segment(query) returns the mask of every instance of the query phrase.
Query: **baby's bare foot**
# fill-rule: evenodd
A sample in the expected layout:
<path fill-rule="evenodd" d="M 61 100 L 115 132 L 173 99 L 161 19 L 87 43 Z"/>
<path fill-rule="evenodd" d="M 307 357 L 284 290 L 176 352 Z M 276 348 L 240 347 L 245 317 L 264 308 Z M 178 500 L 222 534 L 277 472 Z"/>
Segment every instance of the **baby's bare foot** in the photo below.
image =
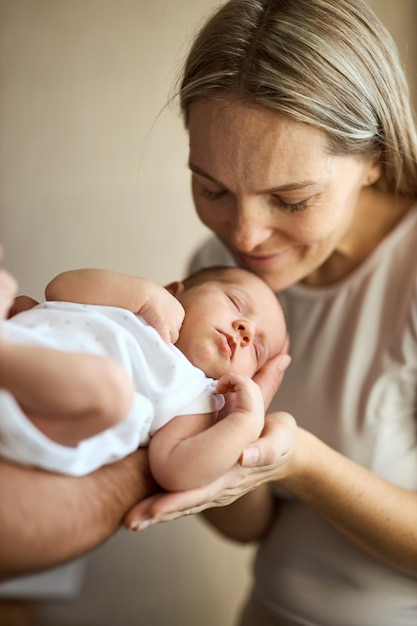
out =
<path fill-rule="evenodd" d="M 17 291 L 17 283 L 13 277 L 4 269 L 0 268 L 0 322 L 6 318 L 9 310 L 13 303 L 14 297 Z"/>

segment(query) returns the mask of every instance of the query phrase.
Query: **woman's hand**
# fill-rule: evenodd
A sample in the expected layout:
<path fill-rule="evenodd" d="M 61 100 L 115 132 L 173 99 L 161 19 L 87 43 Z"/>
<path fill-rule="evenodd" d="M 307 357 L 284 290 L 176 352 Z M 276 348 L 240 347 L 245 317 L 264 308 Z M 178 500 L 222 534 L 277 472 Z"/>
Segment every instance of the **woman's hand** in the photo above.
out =
<path fill-rule="evenodd" d="M 141 530 L 155 523 L 170 521 L 188 515 L 198 513 L 208 508 L 228 505 L 247 493 L 255 489 L 262 484 L 279 478 L 287 473 L 287 468 L 296 448 L 296 437 L 297 429 L 294 417 L 281 411 L 268 415 L 265 419 L 265 425 L 261 437 L 253 444 L 243 452 L 241 460 L 232 470 L 211 484 L 201 488 L 184 492 L 170 493 L 162 493 L 144 500 L 130 510 L 124 519 L 124 525 L 128 528 L 134 530 Z"/>
<path fill-rule="evenodd" d="M 288 352 L 289 351 L 290 343 L 289 335 L 287 335 L 282 351 L 277 355 L 268 361 L 254 377 L 253 379 L 260 387 L 264 400 L 265 407 L 267 408 L 277 392 L 282 381 L 285 371 L 291 363 L 291 358 Z"/>

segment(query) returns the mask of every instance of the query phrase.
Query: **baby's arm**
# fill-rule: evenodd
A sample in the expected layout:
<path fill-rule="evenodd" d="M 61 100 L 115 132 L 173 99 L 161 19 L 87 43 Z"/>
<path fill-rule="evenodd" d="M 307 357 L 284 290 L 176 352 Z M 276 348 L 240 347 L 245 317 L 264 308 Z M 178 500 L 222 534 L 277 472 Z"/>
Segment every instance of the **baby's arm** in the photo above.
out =
<path fill-rule="evenodd" d="M 184 317 L 184 309 L 177 299 L 163 287 L 147 279 L 137 276 L 109 270 L 93 269 L 82 269 L 64 272 L 53 279 L 47 286 L 45 292 L 47 300 L 79 302 L 78 303 L 114 306 L 126 309 L 143 317 L 145 321 L 156 329 L 166 342 L 176 343 Z"/>
<path fill-rule="evenodd" d="M 181 491 L 196 488 L 212 482 L 232 468 L 238 461 L 244 448 L 258 438 L 264 425 L 264 402 L 258 385 L 246 376 L 240 374 L 230 373 L 223 376 L 218 382 L 217 391 L 221 393 L 234 393 L 233 411 L 217 422 L 213 414 L 177 416 L 154 435 L 149 443 L 149 458 L 152 475 L 163 488 L 169 491 Z"/>

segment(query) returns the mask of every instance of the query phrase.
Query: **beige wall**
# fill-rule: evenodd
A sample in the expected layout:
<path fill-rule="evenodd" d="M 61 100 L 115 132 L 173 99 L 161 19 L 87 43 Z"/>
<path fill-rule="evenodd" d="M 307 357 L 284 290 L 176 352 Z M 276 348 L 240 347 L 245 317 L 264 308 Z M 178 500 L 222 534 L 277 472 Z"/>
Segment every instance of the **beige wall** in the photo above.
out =
<path fill-rule="evenodd" d="M 368 3 L 380 17 L 391 33 L 398 47 L 409 82 L 414 106 L 417 107 L 417 45 L 416 30 L 417 4 L 416 0 L 368 0 Z"/>
<path fill-rule="evenodd" d="M 18 278 L 22 291 L 41 298 L 44 284 L 52 275 L 68 267 L 100 266 L 144 274 L 162 283 L 182 275 L 187 257 L 206 234 L 192 211 L 187 168 L 187 141 L 176 108 L 163 109 L 194 24 L 219 2 L 207 0 L 0 0 L 0 240 L 6 248 L 6 264 Z M 164 626 L 229 626 L 249 580 L 252 551 L 223 542 L 193 518 L 151 529 L 137 536 L 123 531 L 89 557 L 80 597 L 74 602 L 46 604 L 44 617 L 49 624 L 88 624 L 92 626 Z M 370 3 L 392 28 L 413 79 L 416 55 L 413 31 L 416 0 L 374 0 Z"/>
<path fill-rule="evenodd" d="M 158 0 L 151 2 L 144 0 L 0 0 L 0 126 L 1 238 L 6 248 L 7 264 L 18 276 L 23 291 L 41 297 L 45 282 L 60 269 L 77 266 L 104 266 L 145 274 L 159 281 L 172 280 L 182 273 L 185 258 L 201 237 L 203 230 L 192 212 L 187 169 L 187 141 L 176 107 L 164 108 L 189 35 L 202 13 L 216 4 L 211 0 Z"/>

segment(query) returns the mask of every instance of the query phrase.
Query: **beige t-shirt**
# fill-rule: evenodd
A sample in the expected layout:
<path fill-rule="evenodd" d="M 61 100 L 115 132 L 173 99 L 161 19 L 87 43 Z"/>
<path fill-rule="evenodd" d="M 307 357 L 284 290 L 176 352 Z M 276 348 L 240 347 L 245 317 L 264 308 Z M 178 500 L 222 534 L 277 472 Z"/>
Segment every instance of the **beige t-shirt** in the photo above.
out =
<path fill-rule="evenodd" d="M 417 492 L 417 207 L 415 207 L 364 263 L 346 279 L 331 287 L 317 288 L 296 285 L 279 294 L 286 313 L 291 337 L 292 362 L 271 408 L 289 411 L 295 416 L 299 424 L 345 455 L 392 482 Z M 260 547 L 255 564 L 255 585 L 260 598 L 278 618 L 279 622 L 291 626 L 415 626 L 417 622 L 417 580 L 369 556 L 287 494 L 279 493 L 283 498 L 283 506 L 272 530 Z M 231 261 L 223 250 L 219 251 L 219 243 L 212 242 L 205 247 L 197 260 L 204 265 Z"/>

